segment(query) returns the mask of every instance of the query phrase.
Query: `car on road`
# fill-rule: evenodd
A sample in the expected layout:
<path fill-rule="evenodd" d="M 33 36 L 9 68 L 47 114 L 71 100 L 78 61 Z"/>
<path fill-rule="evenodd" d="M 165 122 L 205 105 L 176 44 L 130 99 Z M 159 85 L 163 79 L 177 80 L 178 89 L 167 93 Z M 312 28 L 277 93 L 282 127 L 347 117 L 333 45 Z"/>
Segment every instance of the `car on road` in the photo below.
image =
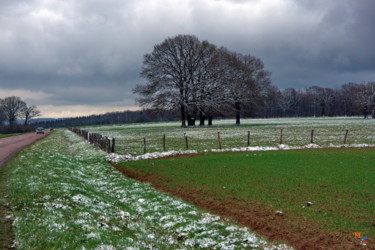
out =
<path fill-rule="evenodd" d="M 44 128 L 42 127 L 38 127 L 36 130 L 36 134 L 44 134 L 45 132 L 44 133 Z"/>

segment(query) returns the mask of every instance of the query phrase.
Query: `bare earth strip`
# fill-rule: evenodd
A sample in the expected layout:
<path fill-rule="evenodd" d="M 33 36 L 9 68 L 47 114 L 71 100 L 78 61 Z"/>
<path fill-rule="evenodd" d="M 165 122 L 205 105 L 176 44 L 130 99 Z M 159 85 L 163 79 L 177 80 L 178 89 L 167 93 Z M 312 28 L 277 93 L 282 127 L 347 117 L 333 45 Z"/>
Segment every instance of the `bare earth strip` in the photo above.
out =
<path fill-rule="evenodd" d="M 10 158 L 22 149 L 27 146 L 44 137 L 50 133 L 49 131 L 45 131 L 47 132 L 45 134 L 41 134 L 31 133 L 20 135 L 3 138 L 0 139 L 0 167 L 6 163 Z"/>

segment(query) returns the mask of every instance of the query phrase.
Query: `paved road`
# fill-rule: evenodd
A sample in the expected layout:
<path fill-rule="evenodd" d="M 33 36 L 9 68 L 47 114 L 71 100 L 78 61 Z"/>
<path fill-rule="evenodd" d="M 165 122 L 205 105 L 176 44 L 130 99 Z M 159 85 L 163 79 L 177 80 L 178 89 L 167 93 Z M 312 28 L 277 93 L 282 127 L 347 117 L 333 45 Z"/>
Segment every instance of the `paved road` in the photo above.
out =
<path fill-rule="evenodd" d="M 0 167 L 6 163 L 10 158 L 22 149 L 27 146 L 44 137 L 50 133 L 50 131 L 46 131 L 45 134 L 43 134 L 29 133 L 16 136 L 13 136 L 4 138 L 0 138 Z"/>

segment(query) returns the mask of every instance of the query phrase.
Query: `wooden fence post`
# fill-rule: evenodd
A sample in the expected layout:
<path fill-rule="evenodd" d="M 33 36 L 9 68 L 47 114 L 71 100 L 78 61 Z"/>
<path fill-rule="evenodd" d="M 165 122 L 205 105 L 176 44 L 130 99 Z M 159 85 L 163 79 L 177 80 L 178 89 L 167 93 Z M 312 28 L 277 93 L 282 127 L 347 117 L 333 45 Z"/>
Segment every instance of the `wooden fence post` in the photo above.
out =
<path fill-rule="evenodd" d="M 281 129 L 280 132 L 280 144 L 283 144 L 283 129 Z"/>
<path fill-rule="evenodd" d="M 344 144 L 348 143 L 347 142 L 348 131 L 347 129 L 344 137 Z"/>
<path fill-rule="evenodd" d="M 314 130 L 311 130 L 311 136 L 310 143 L 313 144 L 314 142 Z"/>
<path fill-rule="evenodd" d="M 147 151 L 146 144 L 146 137 L 143 138 L 144 146 L 144 153 L 145 155 Z"/>
<path fill-rule="evenodd" d="M 218 132 L 218 141 L 220 151 L 222 148 L 222 144 L 220 134 L 220 132 Z"/>
<path fill-rule="evenodd" d="M 250 145 L 250 131 L 248 131 L 247 142 L 247 147 L 251 146 Z"/>
<path fill-rule="evenodd" d="M 164 133 L 163 136 L 163 151 L 166 151 L 166 137 Z"/>
<path fill-rule="evenodd" d="M 188 141 L 188 136 L 185 135 L 185 142 L 186 150 L 190 149 L 189 148 Z"/>
<path fill-rule="evenodd" d="M 112 138 L 112 145 L 111 152 L 114 153 L 115 151 L 115 138 Z"/>

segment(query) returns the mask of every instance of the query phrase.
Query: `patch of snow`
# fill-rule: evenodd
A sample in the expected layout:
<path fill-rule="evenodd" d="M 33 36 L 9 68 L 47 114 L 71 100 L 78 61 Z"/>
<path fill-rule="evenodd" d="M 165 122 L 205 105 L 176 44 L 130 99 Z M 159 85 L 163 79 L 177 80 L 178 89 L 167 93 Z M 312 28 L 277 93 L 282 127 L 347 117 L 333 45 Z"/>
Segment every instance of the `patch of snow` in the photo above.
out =
<path fill-rule="evenodd" d="M 89 239 L 100 239 L 100 234 L 95 232 L 91 232 L 93 233 L 89 233 L 86 237 Z"/>
<path fill-rule="evenodd" d="M 183 151 L 174 151 L 160 152 L 148 153 L 141 155 L 137 156 L 133 156 L 129 154 L 125 155 L 121 155 L 113 153 L 107 155 L 107 161 L 116 163 L 126 161 L 133 161 L 151 159 L 155 159 L 164 157 L 180 155 L 189 154 L 195 154 L 199 153 L 195 150 L 187 150 Z"/>
<path fill-rule="evenodd" d="M 281 144 L 277 147 L 270 147 L 266 146 L 262 147 L 263 146 L 249 147 L 234 148 L 222 149 L 216 149 L 206 150 L 203 152 L 245 152 L 250 151 L 248 152 L 265 151 L 287 150 L 311 149 L 314 148 L 356 148 L 371 147 L 375 147 L 375 144 L 350 144 L 336 145 L 332 144 L 321 146 L 314 144 L 309 144 L 302 146 L 291 146 L 283 144 Z"/>
<path fill-rule="evenodd" d="M 106 245 L 102 244 L 96 248 L 94 249 L 99 250 L 116 250 L 116 247 L 115 247 L 111 245 Z"/>
<path fill-rule="evenodd" d="M 92 200 L 87 197 L 83 195 L 79 195 L 81 194 L 77 195 L 76 195 L 72 197 L 72 200 L 77 203 L 87 204 L 91 204 Z"/>

